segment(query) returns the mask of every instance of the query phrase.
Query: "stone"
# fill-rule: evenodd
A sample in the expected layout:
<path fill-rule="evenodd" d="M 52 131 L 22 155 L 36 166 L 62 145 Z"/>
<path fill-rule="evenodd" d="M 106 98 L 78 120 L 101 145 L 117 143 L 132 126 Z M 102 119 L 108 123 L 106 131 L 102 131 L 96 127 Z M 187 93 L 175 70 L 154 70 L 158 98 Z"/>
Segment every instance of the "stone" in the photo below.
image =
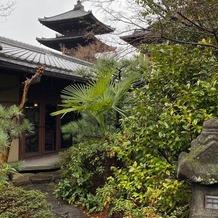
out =
<path fill-rule="evenodd" d="M 54 192 L 56 186 L 52 183 L 33 183 L 35 184 L 26 185 L 22 187 L 26 190 L 38 190 L 45 194 L 46 194 L 47 200 L 49 204 L 50 202 L 51 207 L 52 217 L 50 218 L 59 218 L 63 217 L 68 218 L 86 218 L 90 217 L 83 213 L 83 211 L 75 206 L 76 205 L 69 205 L 65 202 L 60 199 L 55 197 Z"/>
<path fill-rule="evenodd" d="M 31 176 L 29 178 L 32 183 L 40 183 L 51 182 L 53 179 L 53 175 L 50 174 L 45 172 L 40 172 L 42 173 L 38 173 Z"/>
<path fill-rule="evenodd" d="M 218 126 L 218 121 L 215 119 L 210 119 L 204 123 L 203 128 L 201 134 L 196 138 L 198 139 L 193 140 L 191 144 L 191 148 L 189 153 L 181 153 L 178 163 L 178 177 L 188 179 L 192 182 L 195 182 L 207 185 L 214 184 L 218 184 Z"/>
<path fill-rule="evenodd" d="M 59 170 L 54 171 L 48 172 L 46 173 L 52 177 L 52 182 L 56 182 L 60 180 L 62 177 L 61 171 Z"/>
<path fill-rule="evenodd" d="M 13 185 L 19 186 L 26 185 L 31 183 L 30 178 L 31 176 L 35 176 L 33 175 L 35 174 L 31 173 L 18 174 L 20 173 L 13 175 L 12 182 L 15 184 Z"/>
<path fill-rule="evenodd" d="M 192 218 L 217 218 L 218 216 L 218 210 L 206 208 L 205 201 L 205 196 L 218 196 L 218 184 L 210 185 L 211 186 L 199 184 L 197 183 L 193 183 L 192 186 L 192 198 L 189 217 Z"/>
<path fill-rule="evenodd" d="M 83 218 L 87 217 L 83 212 L 74 206 L 72 205 L 62 205 L 62 204 L 55 207 L 52 207 L 51 209 L 52 213 L 56 215 L 57 217 L 61 217 L 76 218 Z"/>

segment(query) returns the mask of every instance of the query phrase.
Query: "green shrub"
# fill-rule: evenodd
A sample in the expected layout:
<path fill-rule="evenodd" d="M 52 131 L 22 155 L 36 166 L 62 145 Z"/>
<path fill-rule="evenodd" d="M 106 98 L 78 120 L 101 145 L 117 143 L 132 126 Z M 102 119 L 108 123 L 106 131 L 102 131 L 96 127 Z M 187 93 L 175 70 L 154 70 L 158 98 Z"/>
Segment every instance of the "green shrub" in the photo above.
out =
<path fill-rule="evenodd" d="M 114 214 L 122 214 L 123 217 L 188 217 L 188 206 L 190 198 L 190 188 L 188 183 L 177 179 L 176 167 L 179 154 L 183 151 L 187 152 L 193 139 L 195 139 L 201 130 L 203 122 L 210 117 L 217 115 L 218 109 L 217 104 L 218 100 L 217 83 L 217 60 L 209 50 L 201 50 L 197 48 L 191 48 L 179 46 L 153 46 L 148 50 L 150 61 L 150 71 L 145 72 L 145 85 L 132 92 L 132 97 L 127 100 L 132 103 L 126 109 L 128 112 L 128 117 L 122 119 L 122 132 L 111 137 L 109 145 L 111 158 L 115 156 L 123 165 L 120 167 L 113 167 L 113 176 L 109 177 L 107 182 L 103 188 L 99 189 L 97 194 L 107 208 Z"/>
<path fill-rule="evenodd" d="M 16 171 L 11 165 L 4 163 L 6 164 L 0 164 L 0 189 L 3 186 L 7 185 L 9 182 L 9 177 L 11 174 L 15 174 L 16 172 Z"/>
<path fill-rule="evenodd" d="M 106 180 L 105 175 L 105 168 L 104 164 L 105 156 L 103 140 L 91 140 L 86 142 L 82 142 L 78 144 L 76 144 L 66 151 L 62 152 L 60 155 L 61 170 L 64 177 L 59 183 L 56 192 L 56 194 L 60 196 L 69 203 L 76 203 L 82 205 L 88 209 L 92 209 L 96 207 L 99 203 L 95 197 L 96 188 L 103 186 Z"/>
<path fill-rule="evenodd" d="M 190 199 L 190 184 L 186 181 L 178 180 L 176 171 L 177 161 L 180 153 L 189 149 L 191 142 L 200 132 L 204 121 L 210 117 L 217 116 L 218 110 L 217 104 L 218 100 L 217 83 L 218 67 L 216 58 L 209 49 L 203 49 L 179 46 L 159 46 L 148 47 L 146 51 L 149 55 L 150 63 L 148 70 L 144 71 L 144 85 L 130 92 L 124 102 L 128 103 L 121 109 L 128 115 L 121 120 L 121 128 L 119 132 L 107 134 L 102 140 L 94 141 L 85 141 L 73 147 L 61 156 L 62 169 L 65 179 L 61 181 L 57 192 L 70 203 L 78 202 L 90 210 L 107 210 L 116 217 L 136 218 L 140 217 L 160 218 L 188 217 L 188 207 Z M 108 165 L 111 166 L 111 173 L 107 173 Z M 140 67 L 135 67 L 136 71 L 143 72 Z M 105 164 L 106 160 L 114 160 Z"/>
<path fill-rule="evenodd" d="M 38 191 L 27 191 L 19 187 L 16 187 L 10 184 L 11 185 L 5 185 L 0 187 L 0 218 L 8 218 L 6 217 L 15 218 L 27 218 L 25 217 L 34 218 L 46 218 L 51 217 L 51 213 L 49 209 L 49 206 L 45 198 L 44 194 L 43 194 Z"/>

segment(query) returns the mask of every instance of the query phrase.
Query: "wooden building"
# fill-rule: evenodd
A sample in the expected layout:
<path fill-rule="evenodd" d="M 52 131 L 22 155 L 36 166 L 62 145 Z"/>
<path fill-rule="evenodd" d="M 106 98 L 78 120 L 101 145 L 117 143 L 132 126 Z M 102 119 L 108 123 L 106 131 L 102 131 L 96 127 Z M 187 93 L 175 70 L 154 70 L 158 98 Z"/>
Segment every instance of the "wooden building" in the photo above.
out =
<path fill-rule="evenodd" d="M 98 42 L 102 44 L 102 46 L 106 47 L 106 45 L 95 37 L 95 35 L 99 35 L 113 32 L 114 29 L 106 25 L 101 22 L 95 17 L 91 11 L 85 11 L 83 6 L 80 0 L 78 0 L 76 6 L 75 4 L 74 9 L 61 14 L 50 17 L 39 18 L 39 22 L 49 28 L 57 32 L 56 37 L 54 38 L 37 38 L 38 42 L 46 46 L 59 51 L 63 49 L 63 47 L 69 49 L 75 49 L 79 46 L 86 46 L 90 44 Z M 107 47 L 110 49 L 110 46 Z"/>
<path fill-rule="evenodd" d="M 7 106 L 13 104 L 19 104 L 23 90 L 23 83 L 26 78 L 30 78 L 34 73 L 37 66 L 41 65 L 45 65 L 45 71 L 39 82 L 30 86 L 28 96 L 28 100 L 25 107 L 25 116 L 34 124 L 35 130 L 34 134 L 27 136 L 24 135 L 20 141 L 15 141 L 9 157 L 9 161 L 13 161 L 25 159 L 29 157 L 40 156 L 60 151 L 62 149 L 72 145 L 72 142 L 65 141 L 61 135 L 60 126 L 65 123 L 71 120 L 76 119 L 75 114 L 71 114 L 63 118 L 50 116 L 50 113 L 56 111 L 61 100 L 60 98 L 60 94 L 63 88 L 70 84 L 79 82 L 82 83 L 86 82 L 86 79 L 78 75 L 76 70 L 82 67 L 89 67 L 90 63 L 54 52 L 2 37 L 0 37 L 0 104 Z"/>

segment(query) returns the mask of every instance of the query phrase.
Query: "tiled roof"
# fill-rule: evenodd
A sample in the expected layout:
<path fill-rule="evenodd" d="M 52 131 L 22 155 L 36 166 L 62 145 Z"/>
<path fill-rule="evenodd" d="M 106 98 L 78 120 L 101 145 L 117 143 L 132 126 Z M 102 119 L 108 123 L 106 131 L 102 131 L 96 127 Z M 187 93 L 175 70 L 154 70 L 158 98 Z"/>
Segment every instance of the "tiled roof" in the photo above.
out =
<path fill-rule="evenodd" d="M 75 4 L 74 9 L 64 13 L 50 17 L 39 18 L 40 23 L 41 21 L 47 21 L 59 21 L 71 19 L 77 18 L 85 16 L 92 13 L 90 11 L 88 12 L 84 11 L 84 7 L 81 2 L 82 1 L 78 0 L 76 6 Z"/>
<path fill-rule="evenodd" d="M 89 45 L 93 43 L 97 43 L 100 46 L 106 48 L 111 48 L 111 47 L 107 45 L 96 37 L 92 35 L 90 35 L 90 36 L 86 38 L 86 36 L 64 36 L 53 38 L 38 38 L 37 36 L 36 40 L 40 43 L 48 47 L 56 50 L 59 51 L 61 50 L 61 46 L 59 45 L 64 45 L 65 48 L 70 49 L 77 49 L 79 45 L 81 46 L 85 46 Z"/>
<path fill-rule="evenodd" d="M 68 11 L 64 13 L 50 17 L 39 18 L 39 21 L 42 22 L 50 22 L 59 21 L 71 19 L 83 17 L 89 14 L 91 14 L 91 11 L 85 12 L 87 11 L 81 10 L 71 10 L 69 11 Z"/>
<path fill-rule="evenodd" d="M 45 65 L 45 75 L 62 78 L 72 79 L 75 78 L 79 79 L 83 79 L 82 77 L 76 74 L 76 70 L 83 67 L 88 67 L 92 65 L 88 62 L 87 62 L 61 54 L 62 53 L 53 52 L 49 50 L 38 47 L 23 43 L 0 36 L 0 46 L 3 48 L 0 51 L 0 65 L 10 64 L 11 67 L 18 68 L 19 66 L 32 73 L 33 73 L 36 67 L 40 65 Z"/>
<path fill-rule="evenodd" d="M 66 32 L 70 32 L 73 30 L 77 32 L 81 32 L 82 29 L 86 30 L 86 32 L 90 32 L 91 31 L 95 34 L 99 34 L 110 33 L 114 31 L 114 28 L 109 27 L 111 26 L 106 25 L 98 20 L 92 13 L 91 11 L 85 11 L 83 5 L 82 5 L 80 0 L 78 0 L 76 6 L 75 4 L 74 9 L 54 16 L 41 18 L 38 19 L 40 23 L 41 23 L 49 28 L 54 30 L 60 33 L 65 34 Z"/>

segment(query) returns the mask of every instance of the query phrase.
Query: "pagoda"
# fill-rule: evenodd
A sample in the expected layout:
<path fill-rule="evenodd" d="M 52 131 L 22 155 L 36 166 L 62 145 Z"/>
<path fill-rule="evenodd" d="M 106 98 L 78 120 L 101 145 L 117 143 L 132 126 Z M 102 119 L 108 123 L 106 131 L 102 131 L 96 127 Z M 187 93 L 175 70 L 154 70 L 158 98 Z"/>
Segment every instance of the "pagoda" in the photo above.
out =
<path fill-rule="evenodd" d="M 105 46 L 107 46 L 95 37 L 95 35 L 100 35 L 113 32 L 114 29 L 106 25 L 101 22 L 93 15 L 91 11 L 85 11 L 83 6 L 80 0 L 78 0 L 76 6 L 75 4 L 74 9 L 58 15 L 50 17 L 39 18 L 39 22 L 49 28 L 57 32 L 56 37 L 52 38 L 36 38 L 38 42 L 46 46 L 56 50 L 61 51 L 63 47 L 69 49 L 75 49 L 79 46 L 86 46 L 90 44 L 98 42 Z"/>

